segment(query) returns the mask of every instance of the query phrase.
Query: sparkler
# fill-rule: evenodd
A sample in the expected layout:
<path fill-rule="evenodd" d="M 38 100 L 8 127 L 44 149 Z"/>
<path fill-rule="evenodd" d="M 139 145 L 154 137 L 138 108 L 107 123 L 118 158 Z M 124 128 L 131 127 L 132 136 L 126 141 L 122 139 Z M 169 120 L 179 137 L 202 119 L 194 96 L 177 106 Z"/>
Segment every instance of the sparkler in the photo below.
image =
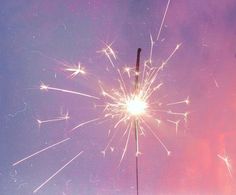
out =
<path fill-rule="evenodd" d="M 86 125 L 96 122 L 110 120 L 113 124 L 113 128 L 115 131 L 109 140 L 102 153 L 105 156 L 109 147 L 113 152 L 115 148 L 111 146 L 118 133 L 120 124 L 121 125 L 125 126 L 122 138 L 126 136 L 123 152 L 122 152 L 119 164 L 120 165 L 127 151 L 133 128 L 136 147 L 136 183 L 137 195 L 139 194 L 139 175 L 138 158 L 141 153 L 139 145 L 139 136 L 144 135 L 147 131 L 152 134 L 157 141 L 162 145 L 168 156 L 172 153 L 157 134 L 149 122 L 155 123 L 159 127 L 163 121 L 175 126 L 176 135 L 181 121 L 187 122 L 187 117 L 190 112 L 180 112 L 170 109 L 169 107 L 181 104 L 188 105 L 190 102 L 188 97 L 185 99 L 169 103 L 165 105 L 159 100 L 153 100 L 153 96 L 158 93 L 160 97 L 160 90 L 165 83 L 157 80 L 160 73 L 175 54 L 180 47 L 181 43 L 177 44 L 168 57 L 158 66 L 153 64 L 152 57 L 155 44 L 158 42 L 170 2 L 170 0 L 168 1 L 156 40 L 154 41 L 151 34 L 150 36 L 151 46 L 148 60 L 144 61 L 142 72 L 140 69 L 140 55 L 141 49 L 139 48 L 137 52 L 137 58 L 135 71 L 133 67 L 125 67 L 124 71 L 121 71 L 116 65 L 117 56 L 115 51 L 112 47 L 112 44 L 106 44 L 104 48 L 98 52 L 106 56 L 115 74 L 117 74 L 118 88 L 112 89 L 108 88 L 105 83 L 99 80 L 97 82 L 102 94 L 94 95 L 85 93 L 56 87 L 52 87 L 43 83 L 40 85 L 39 89 L 43 91 L 53 91 L 68 94 L 77 95 L 92 100 L 96 107 L 96 109 L 101 109 L 102 116 L 91 119 L 78 124 L 70 130 L 71 132 Z M 80 63 L 76 66 L 70 66 L 66 63 L 65 71 L 69 73 L 71 78 L 86 74 L 85 69 Z M 13 167 L 47 150 L 70 140 L 70 137 L 38 151 L 14 163 L 13 162 Z M 33 191 L 35 193 L 44 186 L 80 155 L 83 152 L 81 152 L 63 166 Z M 48 123 L 69 120 L 69 115 L 67 114 L 64 116 L 46 120 L 37 120 L 38 124 Z M 131 82 L 126 82 L 127 79 L 131 79 L 131 75 L 135 77 L 135 85 L 131 90 L 129 83 Z M 160 117 L 163 113 L 169 117 L 163 119 Z M 59 64 L 65 65 L 65 63 L 61 62 Z M 177 116 L 178 120 L 175 120 Z"/>

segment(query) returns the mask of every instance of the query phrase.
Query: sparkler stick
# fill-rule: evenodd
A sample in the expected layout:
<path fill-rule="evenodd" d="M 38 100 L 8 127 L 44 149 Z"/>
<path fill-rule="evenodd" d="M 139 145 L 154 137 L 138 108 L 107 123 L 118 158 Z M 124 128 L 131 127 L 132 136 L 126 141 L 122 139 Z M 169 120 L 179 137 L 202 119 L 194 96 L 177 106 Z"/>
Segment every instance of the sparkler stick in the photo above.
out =
<path fill-rule="evenodd" d="M 139 194 L 139 176 L 138 178 L 139 174 L 138 161 L 139 150 L 138 135 L 138 123 L 139 125 L 138 117 L 136 117 L 134 122 L 135 124 L 135 134 L 136 150 L 136 185 L 137 195 Z M 136 69 L 135 74 L 135 94 L 136 96 L 139 92 L 139 70 L 140 58 L 141 48 L 138 48 L 137 53 Z"/>

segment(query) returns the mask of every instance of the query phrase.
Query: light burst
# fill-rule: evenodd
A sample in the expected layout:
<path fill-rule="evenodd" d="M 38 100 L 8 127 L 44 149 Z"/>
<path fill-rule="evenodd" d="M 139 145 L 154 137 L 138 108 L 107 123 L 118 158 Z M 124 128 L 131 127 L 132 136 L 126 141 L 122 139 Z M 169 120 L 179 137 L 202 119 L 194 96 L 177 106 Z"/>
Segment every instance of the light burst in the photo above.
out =
<path fill-rule="evenodd" d="M 118 133 L 118 132 L 123 130 L 123 137 L 125 137 L 125 142 L 119 164 L 121 164 L 127 152 L 132 133 L 132 129 L 135 129 L 136 147 L 136 159 L 142 153 L 139 144 L 139 137 L 148 131 L 160 143 L 168 156 L 172 153 L 158 135 L 157 129 L 164 122 L 168 123 L 173 125 L 177 135 L 179 127 L 181 121 L 186 122 L 189 112 L 180 112 L 172 110 L 169 107 L 182 104 L 187 105 L 190 103 L 189 97 L 178 101 L 167 103 L 165 106 L 161 99 L 153 101 L 155 96 L 160 96 L 160 90 L 163 86 L 164 82 L 159 80 L 158 76 L 180 47 L 182 44 L 177 44 L 166 59 L 158 66 L 153 65 L 151 58 L 144 61 L 142 71 L 138 71 L 131 68 L 127 68 L 122 72 L 116 65 L 116 55 L 110 44 L 107 44 L 105 48 L 101 50 L 108 59 L 115 73 L 117 74 L 118 88 L 112 88 L 107 87 L 107 83 L 104 83 L 100 80 L 97 81 L 100 93 L 96 95 L 89 94 L 78 91 L 54 87 L 41 83 L 39 89 L 46 92 L 53 91 L 60 93 L 75 95 L 93 100 L 96 109 L 101 109 L 102 115 L 97 117 L 80 123 L 73 127 L 70 132 L 74 131 L 86 125 L 97 122 L 110 121 L 113 125 L 109 134 L 115 129 L 106 146 L 101 152 L 105 157 L 108 150 L 113 152 L 115 148 L 112 144 Z M 13 162 L 13 167 L 37 155 L 72 139 L 69 137 L 42 149 L 14 163 Z M 36 119 L 39 125 L 62 121 L 67 121 L 71 118 L 68 113 L 55 118 L 42 120 L 40 119 Z M 82 151 L 50 177 L 44 181 L 41 185 L 34 190 L 34 194 L 37 192 L 82 153 Z M 65 71 L 72 72 L 71 77 L 79 76 L 81 70 L 78 66 L 76 69 L 70 68 L 66 68 Z M 133 76 L 136 80 L 135 85 L 135 91 L 130 83 L 133 83 Z M 166 114 L 165 118 L 161 119 L 162 113 Z M 150 52 L 153 52 L 153 48 L 154 44 L 151 42 L 152 47 Z M 152 126 L 154 121 L 157 127 Z M 122 129 L 118 127 L 122 125 Z M 140 82 L 137 82 L 139 78 Z"/>
<path fill-rule="evenodd" d="M 181 122 L 186 123 L 189 112 L 175 110 L 175 105 L 188 105 L 190 102 L 189 97 L 184 99 L 167 103 L 162 102 L 161 88 L 163 87 L 165 82 L 160 80 L 159 75 L 180 48 L 183 43 L 179 43 L 171 50 L 169 55 L 160 64 L 156 64 L 153 60 L 154 47 L 159 41 L 161 32 L 170 2 L 169 0 L 167 4 L 161 24 L 155 41 L 150 33 L 150 51 L 147 59 L 142 64 L 142 70 L 141 70 L 126 66 L 122 69 L 117 64 L 117 53 L 113 48 L 113 44 L 106 44 L 98 53 L 104 54 L 111 66 L 111 69 L 116 76 L 117 86 L 119 87 L 111 88 L 108 83 L 105 83 L 100 80 L 96 80 L 98 84 L 97 88 L 100 89 L 100 93 L 96 95 L 92 94 L 88 94 L 80 91 L 75 91 L 58 87 L 54 87 L 41 83 L 39 90 L 47 92 L 52 91 L 60 93 L 64 93 L 70 95 L 76 95 L 81 97 L 90 99 L 94 103 L 97 110 L 101 110 L 101 116 L 81 122 L 69 130 L 74 131 L 86 125 L 97 122 L 109 121 L 108 123 L 113 124 L 109 131 L 109 135 L 112 134 L 101 153 L 105 156 L 108 150 L 113 152 L 115 148 L 112 144 L 118 135 L 118 131 L 123 131 L 122 136 L 125 140 L 119 164 L 121 164 L 128 149 L 129 142 L 131 138 L 132 130 L 135 129 L 136 149 L 136 159 L 142 153 L 139 144 L 139 137 L 148 133 L 152 135 L 158 141 L 169 156 L 171 152 L 162 140 L 158 135 L 158 129 L 162 123 L 167 123 L 174 126 L 173 127 L 177 135 Z M 71 78 L 86 74 L 85 68 L 79 62 L 76 66 L 67 64 L 67 63 L 60 62 L 58 63 L 64 66 L 64 71 L 68 73 Z M 72 139 L 69 137 L 36 152 L 14 163 L 13 162 L 13 167 L 37 155 Z M 40 185 L 33 191 L 36 193 L 60 172 L 74 160 L 82 154 L 82 152 L 80 152 Z M 68 112 L 66 115 L 51 119 L 44 119 L 46 120 L 36 119 L 39 125 L 68 120 L 70 119 Z M 135 87 L 134 85 L 133 78 L 135 78 Z M 174 106 L 174 109 L 169 108 Z"/>

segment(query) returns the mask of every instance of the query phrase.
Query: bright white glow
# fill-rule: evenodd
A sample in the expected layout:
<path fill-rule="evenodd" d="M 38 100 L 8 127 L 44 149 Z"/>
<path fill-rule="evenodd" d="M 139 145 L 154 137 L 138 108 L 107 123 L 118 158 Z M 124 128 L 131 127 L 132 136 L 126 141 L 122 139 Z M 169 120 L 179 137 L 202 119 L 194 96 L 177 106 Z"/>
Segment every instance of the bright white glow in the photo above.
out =
<path fill-rule="evenodd" d="M 147 108 L 147 103 L 143 100 L 140 98 L 136 96 L 135 97 L 131 99 L 128 101 L 127 102 L 127 110 L 129 114 L 136 116 L 141 115 L 145 113 Z"/>

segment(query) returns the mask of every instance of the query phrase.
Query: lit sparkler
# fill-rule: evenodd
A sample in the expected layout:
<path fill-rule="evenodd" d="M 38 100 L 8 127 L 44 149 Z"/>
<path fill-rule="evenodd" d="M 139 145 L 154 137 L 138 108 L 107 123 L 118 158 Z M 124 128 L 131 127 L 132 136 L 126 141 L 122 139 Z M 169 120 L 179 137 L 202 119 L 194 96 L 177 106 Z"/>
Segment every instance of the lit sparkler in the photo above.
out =
<path fill-rule="evenodd" d="M 156 94 L 160 96 L 160 91 L 164 84 L 164 82 L 160 82 L 158 78 L 160 73 L 177 52 L 182 44 L 181 43 L 177 44 L 166 59 L 159 65 L 154 64 L 152 58 L 155 44 L 158 42 L 170 2 L 170 0 L 168 1 L 156 40 L 155 42 L 151 34 L 150 37 L 151 45 L 148 60 L 144 61 L 142 70 L 139 69 L 139 63 L 141 49 L 138 50 L 136 69 L 132 67 L 125 67 L 124 71 L 121 71 L 116 65 L 117 56 L 111 44 L 106 44 L 105 48 L 104 48 L 98 52 L 105 55 L 111 66 L 113 71 L 117 74 L 118 88 L 112 89 L 106 86 L 107 84 L 99 80 L 97 81 L 98 86 L 101 90 L 101 94 L 94 95 L 72 90 L 49 86 L 42 83 L 39 88 L 43 91 L 53 91 L 68 94 L 77 95 L 85 98 L 89 98 L 96 105 L 96 109 L 101 109 L 102 116 L 91 119 L 78 124 L 69 131 L 73 131 L 86 125 L 96 122 L 108 120 L 113 123 L 114 132 L 101 154 L 105 156 L 109 147 L 112 152 L 115 149 L 111 145 L 117 135 L 117 131 L 124 129 L 123 137 L 126 137 L 122 155 L 121 153 L 120 164 L 124 158 L 127 151 L 129 142 L 131 138 L 132 129 L 135 129 L 135 133 L 136 149 L 135 153 L 136 157 L 136 173 L 137 195 L 138 193 L 138 158 L 141 153 L 141 150 L 139 144 L 139 137 L 147 131 L 161 144 L 168 155 L 172 153 L 158 135 L 156 129 L 149 123 L 156 123 L 158 128 L 164 121 L 173 125 L 177 134 L 181 121 L 186 122 L 189 112 L 181 112 L 170 109 L 171 106 L 182 104 L 188 105 L 190 102 L 189 97 L 183 100 L 168 103 L 164 105 L 161 99 L 153 101 Z M 83 68 L 80 63 L 76 66 L 67 66 L 64 70 L 70 74 L 70 77 L 74 77 L 86 74 L 84 67 Z M 38 151 L 14 163 L 13 162 L 13 167 L 51 148 L 70 140 L 72 138 L 68 138 Z M 81 152 L 62 167 L 38 187 L 33 191 L 35 193 L 44 186 L 83 152 Z M 69 120 L 69 115 L 67 114 L 64 116 L 47 120 L 37 120 L 38 124 L 48 123 L 60 121 Z M 132 83 L 132 76 L 135 76 L 135 90 L 131 87 L 130 83 Z M 160 117 L 164 113 L 167 118 Z M 121 125 L 126 127 L 118 129 Z M 130 82 L 126 81 L 130 78 Z M 64 65 L 66 63 L 59 63 Z"/>

